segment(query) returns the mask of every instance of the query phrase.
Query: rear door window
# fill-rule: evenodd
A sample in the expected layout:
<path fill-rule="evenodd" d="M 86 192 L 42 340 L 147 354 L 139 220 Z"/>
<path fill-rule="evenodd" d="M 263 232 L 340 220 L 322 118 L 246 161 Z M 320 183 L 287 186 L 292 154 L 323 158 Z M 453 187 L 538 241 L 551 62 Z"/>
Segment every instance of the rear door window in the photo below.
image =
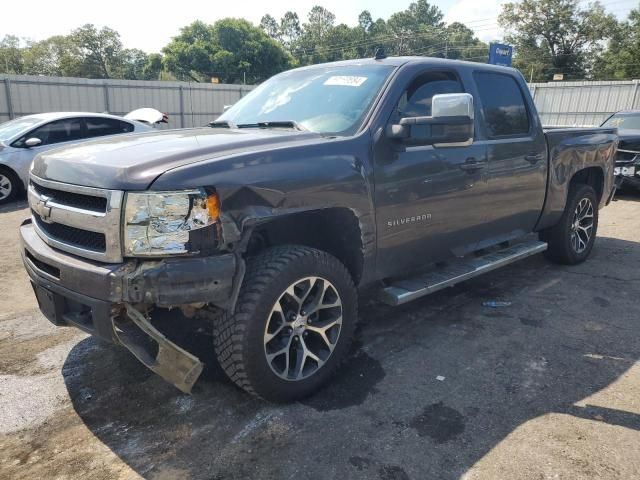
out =
<path fill-rule="evenodd" d="M 526 136 L 530 129 L 529 118 L 524 98 L 521 90 L 515 79 L 509 75 L 487 72 L 475 72 L 474 77 L 478 89 L 484 117 L 484 121 L 488 136 L 492 138 L 506 136 Z"/>
<path fill-rule="evenodd" d="M 86 130 L 86 137 L 89 138 L 133 132 L 134 128 L 133 124 L 128 122 L 110 118 L 90 117 L 85 118 Z"/>

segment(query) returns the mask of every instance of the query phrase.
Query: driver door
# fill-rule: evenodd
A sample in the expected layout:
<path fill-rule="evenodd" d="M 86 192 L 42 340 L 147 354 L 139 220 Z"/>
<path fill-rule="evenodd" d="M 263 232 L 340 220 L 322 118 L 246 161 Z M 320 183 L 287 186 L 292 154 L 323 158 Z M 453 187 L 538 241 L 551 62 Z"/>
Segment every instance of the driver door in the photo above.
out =
<path fill-rule="evenodd" d="M 385 277 L 400 275 L 451 256 L 461 256 L 473 250 L 482 238 L 485 198 L 487 190 L 486 165 L 486 145 L 482 143 L 450 146 L 414 145 L 415 141 L 429 132 L 424 126 L 414 125 L 411 129 L 409 142 L 381 136 L 375 147 L 374 155 L 375 197 L 378 250 L 377 265 L 380 276 Z M 456 73 L 445 71 L 439 72 L 431 69 L 419 75 L 408 84 L 387 124 L 394 124 L 404 117 L 431 116 L 431 99 L 437 94 L 462 93 L 466 91 Z"/>

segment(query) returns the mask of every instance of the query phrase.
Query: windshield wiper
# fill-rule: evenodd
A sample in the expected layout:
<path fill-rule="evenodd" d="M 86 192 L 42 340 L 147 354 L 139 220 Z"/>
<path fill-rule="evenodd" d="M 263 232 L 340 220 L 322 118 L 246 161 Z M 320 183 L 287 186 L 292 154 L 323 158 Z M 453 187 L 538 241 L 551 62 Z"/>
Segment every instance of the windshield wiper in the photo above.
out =
<path fill-rule="evenodd" d="M 300 131 L 309 131 L 296 121 L 263 121 L 259 122 L 247 124 L 238 124 L 236 128 L 289 128 L 294 129 Z"/>
<path fill-rule="evenodd" d="M 213 121 L 208 123 L 208 126 L 212 128 L 237 128 L 237 125 L 236 125 L 232 122 L 225 120 L 221 120 L 223 121 Z"/>

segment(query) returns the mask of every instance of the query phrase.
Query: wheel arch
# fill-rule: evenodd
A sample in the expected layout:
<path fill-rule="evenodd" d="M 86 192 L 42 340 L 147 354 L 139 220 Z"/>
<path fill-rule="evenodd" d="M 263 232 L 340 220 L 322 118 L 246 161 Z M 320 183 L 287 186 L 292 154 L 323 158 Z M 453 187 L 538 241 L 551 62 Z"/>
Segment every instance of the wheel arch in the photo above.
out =
<path fill-rule="evenodd" d="M 289 244 L 306 246 L 327 252 L 335 257 L 344 264 L 357 286 L 363 278 L 365 263 L 363 231 L 357 213 L 347 207 L 328 207 L 330 208 L 317 209 L 285 214 L 262 219 L 254 224 L 248 233 L 249 237 L 246 245 L 245 256 L 252 256 L 270 247 Z"/>
<path fill-rule="evenodd" d="M 591 186 L 596 191 L 598 203 L 601 201 L 604 190 L 604 172 L 602 168 L 598 166 L 592 166 L 576 171 L 569 182 L 569 189 L 579 184 L 586 184 Z"/>
<path fill-rule="evenodd" d="M 580 184 L 586 184 L 591 186 L 596 192 L 598 205 L 602 206 L 605 189 L 605 170 L 600 166 L 589 165 L 583 168 L 579 168 L 572 172 L 566 172 L 564 176 L 558 174 L 558 172 L 550 171 L 547 189 L 547 195 L 540 219 L 533 231 L 540 231 L 552 227 L 559 221 L 566 207 L 571 189 Z"/>

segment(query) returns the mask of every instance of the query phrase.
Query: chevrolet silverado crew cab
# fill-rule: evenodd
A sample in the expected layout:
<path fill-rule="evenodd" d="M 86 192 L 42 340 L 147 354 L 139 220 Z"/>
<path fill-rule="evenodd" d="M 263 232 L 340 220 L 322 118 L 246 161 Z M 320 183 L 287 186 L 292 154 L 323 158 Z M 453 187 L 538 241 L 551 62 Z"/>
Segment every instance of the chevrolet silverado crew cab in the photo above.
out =
<path fill-rule="evenodd" d="M 200 360 L 161 332 L 153 317 L 163 309 L 181 309 L 185 315 L 174 315 L 187 329 L 190 316 L 211 318 L 217 360 L 233 382 L 252 394 L 274 401 L 289 401 L 308 395 L 322 385 L 346 358 L 357 320 L 358 292 L 367 292 L 394 306 L 544 250 L 551 260 L 569 265 L 585 261 L 594 246 L 600 208 L 609 202 L 614 192 L 615 128 L 543 130 L 523 77 L 511 68 L 419 57 L 365 59 L 311 66 L 284 72 L 258 86 L 207 127 L 126 135 L 94 141 L 41 154 L 32 163 L 28 193 L 31 216 L 21 227 L 23 259 L 43 314 L 56 325 L 72 325 L 129 349 L 139 360 L 180 389 L 188 393 L 204 367 Z"/>

